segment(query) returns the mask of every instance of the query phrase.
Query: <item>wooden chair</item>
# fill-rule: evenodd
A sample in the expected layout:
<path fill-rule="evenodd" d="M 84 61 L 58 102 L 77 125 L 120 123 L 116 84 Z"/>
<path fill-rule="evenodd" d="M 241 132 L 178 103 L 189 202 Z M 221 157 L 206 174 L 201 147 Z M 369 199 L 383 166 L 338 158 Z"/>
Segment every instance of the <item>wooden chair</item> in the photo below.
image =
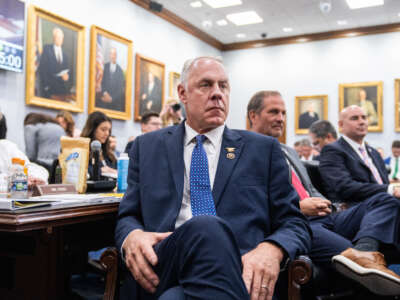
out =
<path fill-rule="evenodd" d="M 90 264 L 94 266 L 97 269 L 102 271 L 105 277 L 105 288 L 103 300 L 110 300 L 117 299 L 115 296 L 119 294 L 118 259 L 118 252 L 116 248 L 112 247 L 106 250 L 101 256 L 100 261 L 90 261 Z M 299 258 L 291 262 L 288 267 L 288 300 L 301 300 L 300 292 L 301 286 L 307 283 L 312 278 L 312 273 L 311 260 L 306 256 L 300 256 Z"/>

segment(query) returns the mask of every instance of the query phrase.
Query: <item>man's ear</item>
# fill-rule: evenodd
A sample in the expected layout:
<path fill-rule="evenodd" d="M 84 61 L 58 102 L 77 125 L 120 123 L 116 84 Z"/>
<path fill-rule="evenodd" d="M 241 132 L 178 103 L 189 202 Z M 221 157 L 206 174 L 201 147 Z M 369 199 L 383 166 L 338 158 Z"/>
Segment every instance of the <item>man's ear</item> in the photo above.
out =
<path fill-rule="evenodd" d="M 248 118 L 249 118 L 251 122 L 250 123 L 254 126 L 256 115 L 257 115 L 255 111 L 252 111 L 248 112 Z"/>
<path fill-rule="evenodd" d="M 184 87 L 182 83 L 180 83 L 177 88 L 178 90 L 178 94 L 179 98 L 182 103 L 186 104 L 187 100 L 186 89 Z"/>

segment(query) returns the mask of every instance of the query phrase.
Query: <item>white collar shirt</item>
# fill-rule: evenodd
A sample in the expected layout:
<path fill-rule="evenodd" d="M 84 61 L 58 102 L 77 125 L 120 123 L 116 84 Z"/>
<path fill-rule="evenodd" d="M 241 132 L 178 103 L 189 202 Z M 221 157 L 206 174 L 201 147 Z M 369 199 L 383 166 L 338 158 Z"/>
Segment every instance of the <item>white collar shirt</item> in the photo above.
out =
<path fill-rule="evenodd" d="M 182 204 L 175 224 L 176 229 L 192 217 L 190 197 L 190 169 L 192 152 L 195 146 L 195 136 L 200 135 L 185 122 L 184 151 L 183 150 L 184 160 L 184 183 Z M 222 125 L 204 134 L 207 138 L 204 142 L 203 146 L 207 156 L 211 189 L 213 189 L 214 182 L 219 159 L 225 125 Z"/>
<path fill-rule="evenodd" d="M 56 59 L 58 62 L 59 63 L 61 64 L 63 60 L 62 51 L 61 47 L 54 45 L 54 51 Z"/>

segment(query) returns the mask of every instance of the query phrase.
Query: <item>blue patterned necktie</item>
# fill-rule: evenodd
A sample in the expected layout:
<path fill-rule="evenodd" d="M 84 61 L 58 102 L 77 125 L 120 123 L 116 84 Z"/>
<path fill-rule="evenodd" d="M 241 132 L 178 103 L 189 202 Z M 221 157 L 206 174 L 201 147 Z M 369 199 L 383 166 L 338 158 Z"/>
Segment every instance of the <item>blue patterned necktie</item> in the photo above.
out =
<path fill-rule="evenodd" d="M 194 216 L 203 215 L 216 215 L 216 212 L 214 202 L 211 191 L 210 181 L 209 177 L 208 162 L 207 155 L 203 147 L 203 143 L 206 138 L 204 135 L 196 135 L 196 145 L 193 150 L 192 155 L 190 173 L 190 195 L 192 215 Z"/>

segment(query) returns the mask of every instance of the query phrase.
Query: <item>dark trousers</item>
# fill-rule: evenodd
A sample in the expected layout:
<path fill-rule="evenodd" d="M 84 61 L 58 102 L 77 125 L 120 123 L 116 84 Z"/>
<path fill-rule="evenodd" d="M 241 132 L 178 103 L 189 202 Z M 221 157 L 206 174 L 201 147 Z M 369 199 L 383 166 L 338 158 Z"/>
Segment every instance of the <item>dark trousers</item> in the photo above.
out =
<path fill-rule="evenodd" d="M 335 213 L 325 217 L 315 218 L 310 218 L 310 225 L 313 233 L 312 248 L 310 255 L 313 261 L 317 263 L 330 265 L 332 256 L 337 255 L 354 244 L 359 238 L 368 237 L 375 239 L 384 244 L 395 245 L 399 244 L 399 236 L 398 227 L 400 211 L 400 200 L 395 198 L 387 193 L 379 193 L 358 204 L 355 205 L 343 211 Z"/>
<path fill-rule="evenodd" d="M 121 291 L 121 299 L 137 299 L 144 300 L 163 299 L 208 299 L 229 300 L 234 299 L 241 300 L 250 299 L 242 278 L 242 268 L 241 257 L 237 243 L 233 233 L 227 223 L 218 217 L 206 216 L 198 216 L 191 219 L 178 228 L 167 238 L 155 246 L 155 250 L 158 257 L 158 263 L 154 269 L 159 277 L 160 282 L 155 294 L 147 293 L 139 287 L 137 292 L 138 297 L 134 298 L 132 285 L 135 283 L 130 273 Z M 179 285 L 181 288 L 170 289 Z"/>

